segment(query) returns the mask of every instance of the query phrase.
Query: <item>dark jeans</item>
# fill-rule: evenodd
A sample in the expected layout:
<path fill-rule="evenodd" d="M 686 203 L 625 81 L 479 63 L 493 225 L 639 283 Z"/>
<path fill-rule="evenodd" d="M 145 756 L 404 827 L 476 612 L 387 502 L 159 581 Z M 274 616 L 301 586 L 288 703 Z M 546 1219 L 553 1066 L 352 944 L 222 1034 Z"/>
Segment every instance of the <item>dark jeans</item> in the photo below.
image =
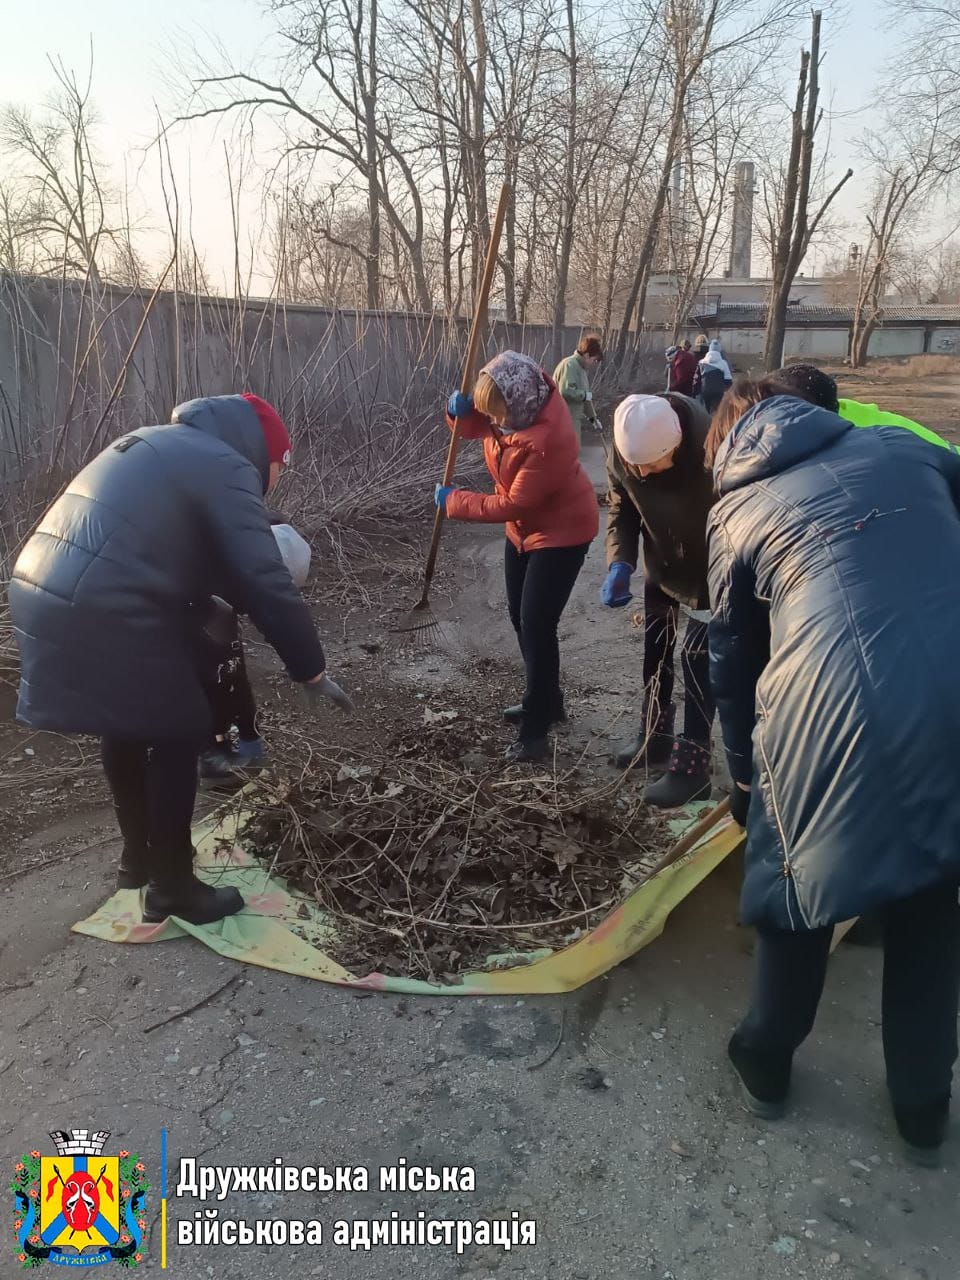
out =
<path fill-rule="evenodd" d="M 942 1100 L 950 1094 L 952 1070 L 958 1054 L 957 1021 L 960 992 L 960 910 L 957 883 L 936 887 L 888 905 L 879 914 L 883 921 L 884 953 L 882 1007 L 883 1043 L 890 1097 L 897 1106 L 914 1107 Z M 805 933 L 757 932 L 751 1008 L 736 1035 L 745 1048 L 781 1057 L 790 1056 L 811 1032 L 823 989 L 833 929 Z"/>
<path fill-rule="evenodd" d="M 563 698 L 559 681 L 560 666 L 558 636 L 559 621 L 589 550 L 589 544 L 520 553 L 508 539 L 505 544 L 505 579 L 510 618 L 517 634 L 526 670 L 526 690 L 523 702 L 524 713 L 520 733 L 521 739 L 532 740 L 545 736 L 551 722 L 562 712 Z"/>
<path fill-rule="evenodd" d="M 124 844 L 125 854 L 133 860 L 161 866 L 192 848 L 191 828 L 197 789 L 198 743 L 191 741 L 169 741 L 154 743 L 107 738 L 100 743 L 103 766 L 113 797 Z"/>
<path fill-rule="evenodd" d="M 654 726 L 672 701 L 674 686 L 674 656 L 680 613 L 680 605 L 658 586 L 647 582 L 644 587 L 644 659 L 643 674 L 647 720 Z M 684 703 L 683 738 L 703 746 L 708 746 L 716 707 L 710 691 L 709 676 L 708 624 L 692 618 L 687 622 L 681 653 L 681 664 L 684 681 Z"/>

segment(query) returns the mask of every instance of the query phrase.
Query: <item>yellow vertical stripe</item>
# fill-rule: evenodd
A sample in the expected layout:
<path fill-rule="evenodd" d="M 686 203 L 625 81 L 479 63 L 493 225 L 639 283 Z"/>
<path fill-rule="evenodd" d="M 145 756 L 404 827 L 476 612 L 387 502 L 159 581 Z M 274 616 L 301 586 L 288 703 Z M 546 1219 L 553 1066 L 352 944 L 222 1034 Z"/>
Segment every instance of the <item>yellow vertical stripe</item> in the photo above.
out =
<path fill-rule="evenodd" d="M 160 1261 L 161 1269 L 167 1269 L 167 1203 L 166 1199 L 161 1199 L 161 1230 L 160 1253 Z"/>

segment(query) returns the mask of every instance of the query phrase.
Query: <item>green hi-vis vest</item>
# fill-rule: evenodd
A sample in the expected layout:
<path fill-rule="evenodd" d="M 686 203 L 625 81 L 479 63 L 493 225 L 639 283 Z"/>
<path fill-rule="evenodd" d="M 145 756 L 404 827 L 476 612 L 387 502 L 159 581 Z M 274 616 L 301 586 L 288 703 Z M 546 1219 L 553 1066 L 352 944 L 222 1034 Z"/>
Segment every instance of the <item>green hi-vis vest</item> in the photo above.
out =
<path fill-rule="evenodd" d="M 929 429 L 901 415 L 880 410 L 876 405 L 864 404 L 853 400 L 839 399 L 839 415 L 857 427 L 896 426 L 906 429 L 931 443 L 960 453 L 960 447 L 953 445 Z"/>

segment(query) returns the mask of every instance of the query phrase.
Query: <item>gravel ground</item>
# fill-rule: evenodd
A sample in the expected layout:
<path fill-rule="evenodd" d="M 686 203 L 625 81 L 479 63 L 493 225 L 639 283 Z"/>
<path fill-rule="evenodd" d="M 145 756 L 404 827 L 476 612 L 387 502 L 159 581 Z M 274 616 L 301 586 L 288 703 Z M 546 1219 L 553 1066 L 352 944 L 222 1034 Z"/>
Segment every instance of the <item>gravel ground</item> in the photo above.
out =
<path fill-rule="evenodd" d="M 883 1092 L 879 1023 L 879 952 L 843 945 L 836 954 L 818 1026 L 799 1059 L 793 1112 L 777 1125 L 763 1125 L 741 1111 L 724 1055 L 725 1040 L 745 1001 L 751 938 L 734 924 L 740 868 L 732 858 L 677 910 L 661 940 L 597 983 L 568 997 L 455 1000 L 356 995 L 262 970 L 232 965 L 189 939 L 144 948 L 113 946 L 67 932 L 108 894 L 116 848 L 98 782 L 86 775 L 72 797 L 58 806 L 35 798 L 27 836 L 15 825 L 0 883 L 0 1084 L 5 1102 L 0 1147 L 9 1166 L 32 1147 L 50 1154 L 49 1129 L 93 1126 L 111 1131 L 108 1152 L 124 1147 L 140 1152 L 150 1174 L 152 1238 L 143 1269 L 160 1269 L 159 1197 L 160 1130 L 169 1131 L 169 1270 L 176 1276 L 240 1280 L 249 1277 L 523 1277 L 527 1279 L 810 1280 L 955 1280 L 960 1256 L 957 1142 L 952 1136 L 942 1171 L 917 1171 L 900 1160 Z M 602 772 L 609 739 L 627 734 L 639 682 L 639 640 L 627 617 L 594 607 L 602 552 L 596 547 L 564 622 L 564 659 L 579 688 L 566 750 L 584 753 L 584 768 Z M 278 1156 L 287 1164 L 378 1167 L 395 1163 L 475 1167 L 476 1190 L 438 1193 L 347 1193 L 231 1191 L 222 1203 L 175 1196 L 177 1161 L 186 1157 L 221 1166 L 272 1164 Z M 386 1246 L 352 1252 L 333 1243 L 334 1222 L 388 1218 L 391 1212 L 472 1220 L 518 1214 L 537 1223 L 537 1245 L 513 1249 Z M 464 589 L 448 620 L 454 647 L 514 659 L 497 583 L 499 543 L 493 538 L 457 543 Z M 212 1206 L 225 1218 L 321 1220 L 326 1236 L 322 1246 L 177 1247 L 177 1224 Z M 456 693 L 457 663 L 451 654 L 392 663 L 389 677 Z M 363 662 L 350 646 L 368 636 L 366 620 L 331 645 L 363 696 Z M 0 1250 L 0 1278 L 20 1274 L 11 1224 Z M 515 690 L 491 690 L 491 719 Z M 147 1029 L 209 997 L 195 1012 Z M 47 768 L 40 748 L 28 767 Z"/>

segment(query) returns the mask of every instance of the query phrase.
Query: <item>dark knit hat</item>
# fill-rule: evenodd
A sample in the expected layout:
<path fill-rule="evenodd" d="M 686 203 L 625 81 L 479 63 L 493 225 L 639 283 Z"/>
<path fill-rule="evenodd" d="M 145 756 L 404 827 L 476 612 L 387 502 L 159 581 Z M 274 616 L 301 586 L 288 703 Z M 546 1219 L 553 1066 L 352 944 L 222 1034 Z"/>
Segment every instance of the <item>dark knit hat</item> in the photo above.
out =
<path fill-rule="evenodd" d="M 788 388 L 811 403 L 835 413 L 839 410 L 838 389 L 835 379 L 812 364 L 797 363 L 783 367 L 772 375 L 772 379 L 780 385 Z"/>

